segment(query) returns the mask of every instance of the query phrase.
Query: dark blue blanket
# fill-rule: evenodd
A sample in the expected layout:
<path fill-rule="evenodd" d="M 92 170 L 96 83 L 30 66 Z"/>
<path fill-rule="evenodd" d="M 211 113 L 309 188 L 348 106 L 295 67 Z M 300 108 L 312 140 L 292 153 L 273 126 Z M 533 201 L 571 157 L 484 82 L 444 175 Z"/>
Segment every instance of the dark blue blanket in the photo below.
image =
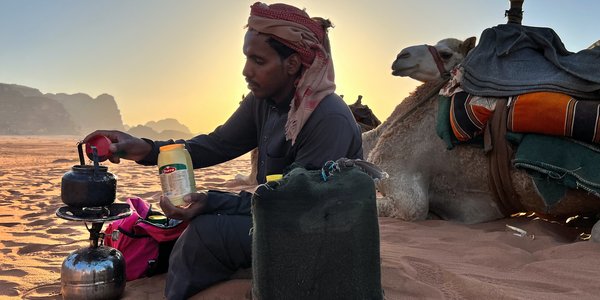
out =
<path fill-rule="evenodd" d="M 464 76 L 461 83 L 464 90 L 475 95 L 483 96 L 506 97 L 536 91 L 552 91 L 561 92 L 580 99 L 600 99 L 600 47 L 584 50 L 574 53 L 567 50 L 558 36 L 551 28 L 533 27 L 510 24 L 503 24 L 483 30 L 479 43 L 467 56 L 461 65 L 464 69 Z"/>

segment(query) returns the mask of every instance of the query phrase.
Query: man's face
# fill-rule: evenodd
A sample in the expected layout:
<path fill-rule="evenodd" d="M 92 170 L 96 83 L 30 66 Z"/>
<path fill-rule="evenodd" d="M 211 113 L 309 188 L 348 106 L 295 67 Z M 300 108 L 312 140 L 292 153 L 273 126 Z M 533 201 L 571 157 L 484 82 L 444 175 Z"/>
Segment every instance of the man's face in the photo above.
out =
<path fill-rule="evenodd" d="M 288 100 L 294 87 L 294 74 L 290 74 L 287 64 L 287 60 L 282 60 L 278 54 L 267 42 L 269 36 L 250 30 L 245 35 L 243 50 L 246 60 L 243 71 L 243 75 L 248 83 L 248 87 L 257 98 L 270 98 L 277 102 Z"/>

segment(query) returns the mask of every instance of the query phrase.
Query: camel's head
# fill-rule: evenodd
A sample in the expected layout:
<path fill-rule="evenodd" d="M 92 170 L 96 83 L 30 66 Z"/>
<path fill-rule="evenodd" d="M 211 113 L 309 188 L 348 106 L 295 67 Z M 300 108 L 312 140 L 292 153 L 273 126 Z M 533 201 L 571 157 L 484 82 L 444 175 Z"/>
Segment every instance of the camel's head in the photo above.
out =
<path fill-rule="evenodd" d="M 397 76 L 407 76 L 423 82 L 435 81 L 440 79 L 444 76 L 464 59 L 468 52 L 475 46 L 476 38 L 472 36 L 464 41 L 452 38 L 443 39 L 434 46 L 424 45 L 411 46 L 403 49 L 397 56 L 392 65 L 392 75 Z"/>

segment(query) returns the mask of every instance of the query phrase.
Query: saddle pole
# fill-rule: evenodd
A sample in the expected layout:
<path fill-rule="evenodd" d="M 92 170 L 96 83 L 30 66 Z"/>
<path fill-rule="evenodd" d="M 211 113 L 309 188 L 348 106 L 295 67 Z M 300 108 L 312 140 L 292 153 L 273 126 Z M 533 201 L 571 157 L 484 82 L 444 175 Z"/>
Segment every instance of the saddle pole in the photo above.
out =
<path fill-rule="evenodd" d="M 522 24 L 522 20 L 523 14 L 522 7 L 524 0 L 509 0 L 510 2 L 510 9 L 505 11 L 505 17 L 508 17 L 508 24 L 516 24 L 520 25 Z"/>

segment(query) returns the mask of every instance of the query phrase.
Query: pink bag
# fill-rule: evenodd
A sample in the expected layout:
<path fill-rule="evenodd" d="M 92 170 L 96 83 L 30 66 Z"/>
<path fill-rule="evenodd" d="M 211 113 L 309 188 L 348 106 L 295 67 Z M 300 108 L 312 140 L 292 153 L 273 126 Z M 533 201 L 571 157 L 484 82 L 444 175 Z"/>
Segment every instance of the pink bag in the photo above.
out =
<path fill-rule="evenodd" d="M 127 202 L 130 206 L 132 213 L 129 217 L 111 222 L 107 227 L 105 231 L 104 242 L 105 245 L 118 249 L 124 256 L 126 265 L 126 280 L 129 281 L 143 277 L 166 272 L 168 268 L 168 261 L 171 250 L 175 242 L 187 226 L 187 223 L 180 220 L 170 219 L 165 219 L 163 214 L 157 211 L 153 211 L 150 204 L 144 200 L 136 197 L 127 199 Z M 156 217 L 157 215 L 163 217 L 160 225 L 149 220 Z"/>

